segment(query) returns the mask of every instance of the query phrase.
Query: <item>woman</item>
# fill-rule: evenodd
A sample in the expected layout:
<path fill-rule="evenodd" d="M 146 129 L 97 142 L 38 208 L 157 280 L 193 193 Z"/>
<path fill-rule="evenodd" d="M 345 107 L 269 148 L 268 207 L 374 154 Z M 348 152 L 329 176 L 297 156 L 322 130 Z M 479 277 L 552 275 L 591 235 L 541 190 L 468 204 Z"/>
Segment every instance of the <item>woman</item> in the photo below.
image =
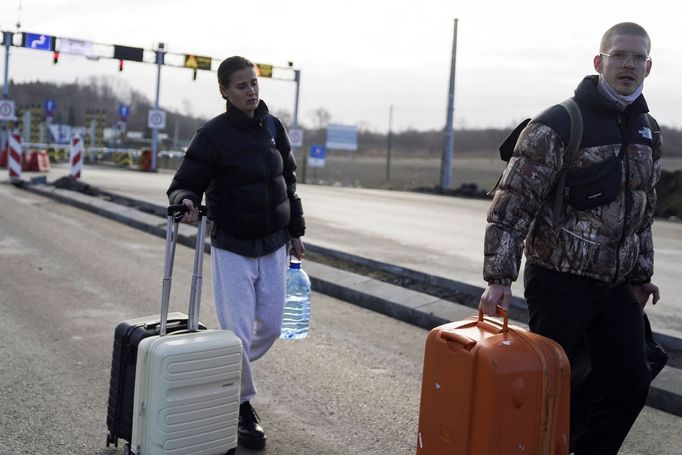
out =
<path fill-rule="evenodd" d="M 198 214 L 197 206 L 205 192 L 208 216 L 213 222 L 211 237 L 211 253 L 215 307 L 221 327 L 233 331 L 243 342 L 243 354 L 238 439 L 239 445 L 254 450 L 263 449 L 266 439 L 258 417 L 250 403 L 256 394 L 250 363 L 266 353 L 280 334 L 285 296 L 285 282 L 287 258 L 287 243 L 291 242 L 291 253 L 300 259 L 305 252 L 301 238 L 305 230 L 301 201 L 296 194 L 295 162 L 286 131 L 279 120 L 269 114 L 266 104 L 259 99 L 259 85 L 254 64 L 243 57 L 235 56 L 222 61 L 218 70 L 219 90 L 227 105 L 226 111 L 204 124 L 193 138 L 167 192 L 171 204 L 183 204 L 190 209 L 181 220 L 187 222 L 195 222 Z"/>

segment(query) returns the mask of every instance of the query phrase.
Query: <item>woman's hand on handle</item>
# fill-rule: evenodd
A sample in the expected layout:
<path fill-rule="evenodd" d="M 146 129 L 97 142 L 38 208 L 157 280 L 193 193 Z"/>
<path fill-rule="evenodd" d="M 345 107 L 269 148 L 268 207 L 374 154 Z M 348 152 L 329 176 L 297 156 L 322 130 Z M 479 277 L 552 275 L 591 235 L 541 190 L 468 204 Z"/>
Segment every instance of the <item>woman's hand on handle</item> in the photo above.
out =
<path fill-rule="evenodd" d="M 498 316 L 497 309 L 497 305 L 501 306 L 503 309 L 508 310 L 511 300 L 512 294 L 510 286 L 501 284 L 490 284 L 483 293 L 480 300 L 479 307 L 486 316 Z"/>
<path fill-rule="evenodd" d="M 199 211 L 198 207 L 195 207 L 192 200 L 188 199 L 182 199 L 182 203 L 188 210 L 183 216 L 180 221 L 187 223 L 194 223 L 198 220 Z"/>

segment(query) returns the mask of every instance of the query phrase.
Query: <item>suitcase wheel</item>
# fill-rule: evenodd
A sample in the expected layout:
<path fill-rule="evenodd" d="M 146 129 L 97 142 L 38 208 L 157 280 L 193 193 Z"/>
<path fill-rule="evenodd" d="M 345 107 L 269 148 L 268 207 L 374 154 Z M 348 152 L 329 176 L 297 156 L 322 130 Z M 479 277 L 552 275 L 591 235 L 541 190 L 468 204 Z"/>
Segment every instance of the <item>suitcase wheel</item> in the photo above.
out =
<path fill-rule="evenodd" d="M 107 449 L 112 444 L 115 446 L 113 447 L 118 447 L 118 438 L 113 436 L 111 433 L 110 431 L 107 435 L 106 444 Z"/>

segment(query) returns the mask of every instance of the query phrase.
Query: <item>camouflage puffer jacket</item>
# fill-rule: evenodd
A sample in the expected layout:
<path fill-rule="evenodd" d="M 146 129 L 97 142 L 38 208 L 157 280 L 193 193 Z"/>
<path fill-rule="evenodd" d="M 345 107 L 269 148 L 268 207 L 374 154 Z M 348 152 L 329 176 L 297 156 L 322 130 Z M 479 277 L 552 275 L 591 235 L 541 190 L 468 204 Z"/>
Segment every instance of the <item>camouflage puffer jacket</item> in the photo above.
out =
<path fill-rule="evenodd" d="M 557 226 L 552 225 L 553 191 L 564 162 L 564 149 L 570 136 L 570 122 L 567 112 L 558 104 L 536 117 L 521 133 L 510 161 L 504 172 L 488 214 L 484 248 L 484 279 L 490 284 L 509 284 L 517 278 L 524 246 L 527 261 L 549 269 L 589 277 L 612 285 L 627 281 L 638 284 L 650 281 L 653 271 L 653 247 L 651 226 L 656 197 L 655 186 L 660 176 L 661 139 L 656 122 L 647 115 L 647 105 L 642 95 L 622 113 L 597 90 L 597 76 L 587 76 L 575 90 L 575 98 L 581 110 L 584 127 L 582 142 L 576 158 L 566 165 L 568 171 L 584 168 L 619 154 L 624 141 L 622 125 L 627 125 L 626 154 L 621 162 L 623 169 L 620 192 L 614 201 L 592 209 L 578 210 L 564 201 Z"/>

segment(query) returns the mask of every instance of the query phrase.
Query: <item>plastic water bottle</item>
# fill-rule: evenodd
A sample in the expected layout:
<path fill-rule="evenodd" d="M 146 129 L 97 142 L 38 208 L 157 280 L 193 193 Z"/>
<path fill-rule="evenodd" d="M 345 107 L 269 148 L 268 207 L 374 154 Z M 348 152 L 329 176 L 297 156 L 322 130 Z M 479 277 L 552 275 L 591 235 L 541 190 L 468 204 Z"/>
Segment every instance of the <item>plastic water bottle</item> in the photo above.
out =
<path fill-rule="evenodd" d="M 280 338 L 287 339 L 303 339 L 307 334 L 309 325 L 310 311 L 311 285 L 309 277 L 301 267 L 301 263 L 298 259 L 292 258 L 287 272 L 286 285 L 286 294 L 283 318 Z"/>

